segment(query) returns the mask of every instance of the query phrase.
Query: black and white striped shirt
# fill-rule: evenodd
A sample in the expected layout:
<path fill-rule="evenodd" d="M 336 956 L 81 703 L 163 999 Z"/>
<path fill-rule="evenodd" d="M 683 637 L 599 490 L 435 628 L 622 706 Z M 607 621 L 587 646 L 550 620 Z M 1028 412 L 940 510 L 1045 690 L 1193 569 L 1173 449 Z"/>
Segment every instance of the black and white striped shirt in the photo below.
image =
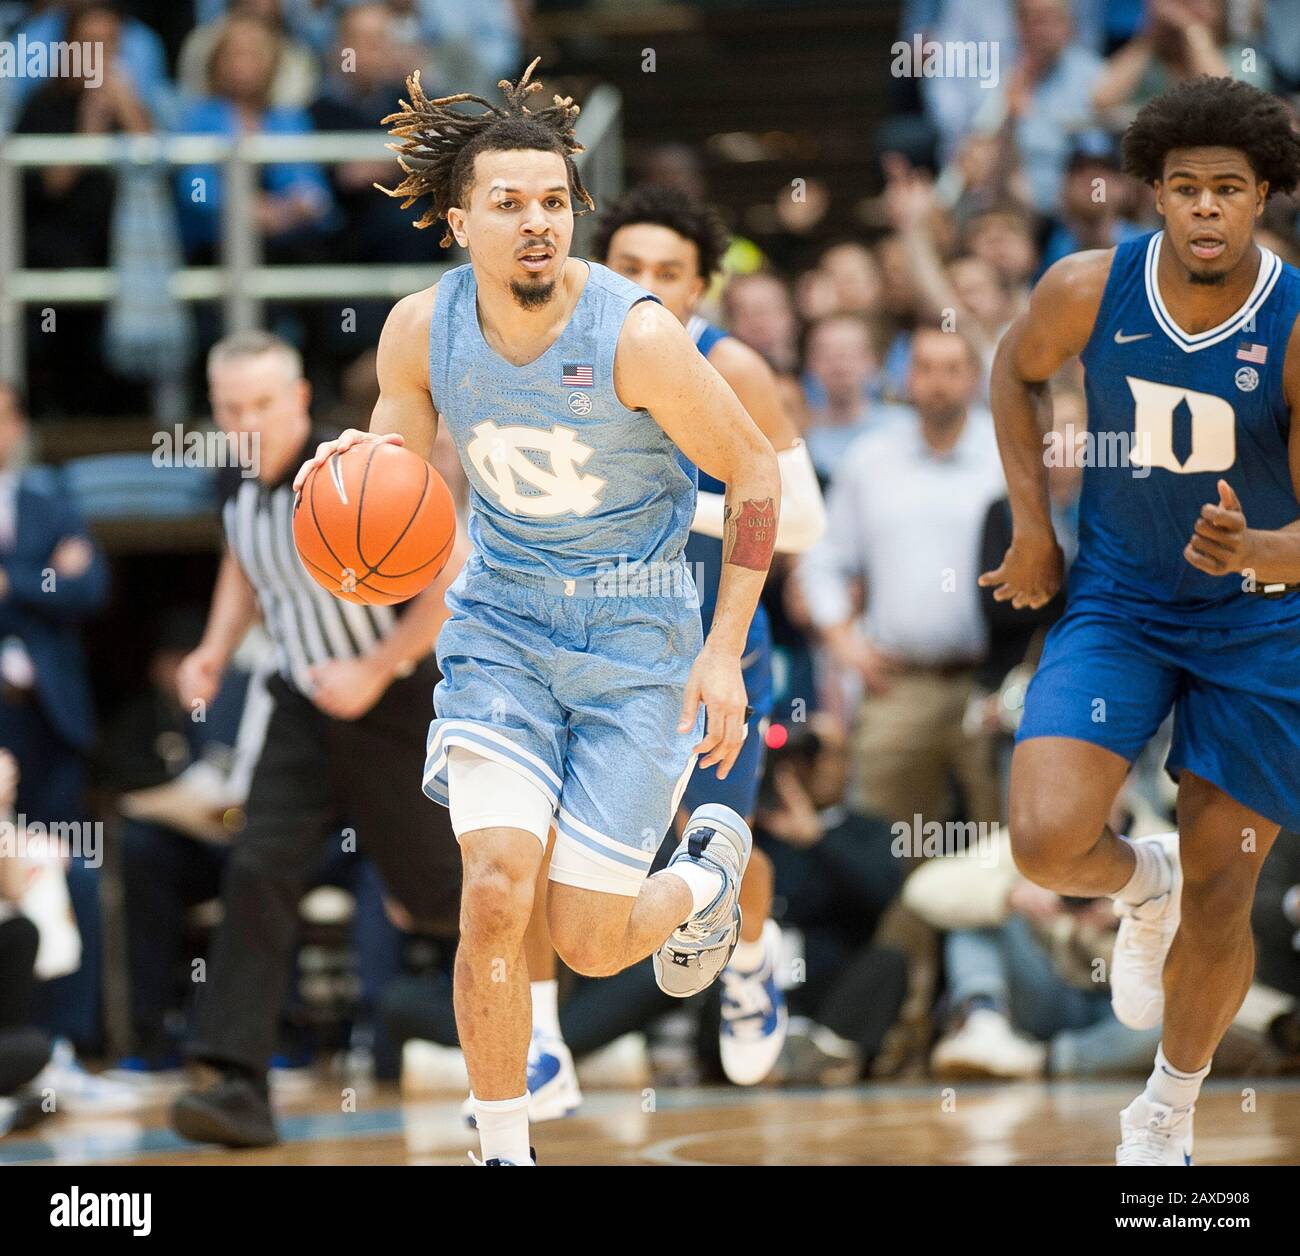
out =
<path fill-rule="evenodd" d="M 256 592 L 266 629 L 274 644 L 277 671 L 305 696 L 312 691 L 308 668 L 331 659 L 350 659 L 366 653 L 392 630 L 397 614 L 390 606 L 361 606 L 335 598 L 311 578 L 298 556 L 292 534 L 293 476 L 318 443 L 330 438 L 330 433 L 314 430 L 279 482 L 269 485 L 256 478 L 241 478 L 236 468 L 221 473 L 219 480 L 226 541 Z"/>

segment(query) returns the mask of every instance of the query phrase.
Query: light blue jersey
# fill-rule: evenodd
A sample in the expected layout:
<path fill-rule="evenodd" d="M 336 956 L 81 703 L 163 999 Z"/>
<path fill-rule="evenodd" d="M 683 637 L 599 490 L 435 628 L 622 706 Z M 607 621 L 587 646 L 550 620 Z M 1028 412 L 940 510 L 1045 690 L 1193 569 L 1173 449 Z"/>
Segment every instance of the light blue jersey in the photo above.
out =
<path fill-rule="evenodd" d="M 682 555 L 695 509 L 694 471 L 647 411 L 629 409 L 617 398 L 613 378 L 616 345 L 627 313 L 637 302 L 656 298 L 602 265 L 586 262 L 590 273 L 567 326 L 547 351 L 524 367 L 508 363 L 487 344 L 478 321 L 476 280 L 471 265 L 454 268 L 440 278 L 430 330 L 430 389 L 435 407 L 453 437 L 471 487 L 470 539 L 487 565 L 562 579 L 596 577 L 620 563 L 672 563 Z"/>
<path fill-rule="evenodd" d="M 476 280 L 470 266 L 455 268 L 440 279 L 431 325 L 430 388 L 434 404 L 451 433 L 473 490 L 469 531 L 475 550 L 445 598 L 450 614 L 439 635 L 436 651 L 443 678 L 435 690 L 424 780 L 427 795 L 450 804 L 449 755 L 466 751 L 508 767 L 546 796 L 556 833 L 549 879 L 590 891 L 635 896 L 686 787 L 704 724 L 702 712 L 684 734 L 676 731 L 687 675 L 703 644 L 698 594 L 683 552 L 697 496 L 695 470 L 647 412 L 622 405 L 612 383 L 616 348 L 628 310 L 651 295 L 601 265 L 585 263 L 591 269 L 568 324 L 548 350 L 528 365 L 512 366 L 486 344 L 478 321 Z M 650 564 L 651 580 L 637 580 Z"/>

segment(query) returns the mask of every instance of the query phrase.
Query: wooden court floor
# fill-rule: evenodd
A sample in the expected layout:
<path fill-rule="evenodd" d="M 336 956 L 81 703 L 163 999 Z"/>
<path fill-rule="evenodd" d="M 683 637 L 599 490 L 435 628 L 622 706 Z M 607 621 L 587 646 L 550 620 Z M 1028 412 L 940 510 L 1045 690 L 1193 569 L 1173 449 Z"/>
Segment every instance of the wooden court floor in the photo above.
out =
<path fill-rule="evenodd" d="M 592 1092 L 575 1117 L 534 1128 L 534 1141 L 543 1165 L 832 1165 L 923 1164 L 946 1165 L 1104 1165 L 1112 1163 L 1119 1111 L 1135 1095 L 1138 1083 L 882 1084 L 828 1091 L 711 1089 Z M 350 1096 L 322 1080 L 310 1095 L 280 1106 L 283 1143 L 271 1149 L 233 1152 L 183 1143 L 167 1130 L 161 1107 L 134 1118 L 51 1119 L 31 1134 L 0 1138 L 0 1164 L 345 1164 L 468 1165 L 467 1152 L 477 1141 L 461 1123 L 457 1098 L 403 1102 L 393 1087 L 376 1087 Z M 1300 1077 L 1247 1083 L 1224 1080 L 1207 1085 L 1196 1114 L 1196 1160 L 1202 1164 L 1300 1164 Z"/>

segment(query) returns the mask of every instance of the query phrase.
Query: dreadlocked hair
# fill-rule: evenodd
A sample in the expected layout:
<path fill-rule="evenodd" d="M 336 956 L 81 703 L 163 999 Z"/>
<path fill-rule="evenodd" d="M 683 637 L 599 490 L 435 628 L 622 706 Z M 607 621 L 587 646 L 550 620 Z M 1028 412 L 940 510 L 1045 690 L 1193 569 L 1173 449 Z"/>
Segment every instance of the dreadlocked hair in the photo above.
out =
<path fill-rule="evenodd" d="M 593 211 L 596 205 L 582 182 L 572 156 L 585 150 L 574 134 L 574 125 L 581 108 L 569 97 L 553 96 L 553 104 L 536 112 L 526 107 L 525 98 L 542 89 L 542 83 L 529 81 L 541 57 L 531 62 L 516 84 L 505 79 L 498 81 L 506 102 L 500 107 L 474 94 L 463 93 L 430 100 L 422 90 L 418 69 L 406 79 L 410 102 L 400 100 L 401 110 L 382 119 L 383 126 L 394 122 L 390 134 L 403 142 L 389 145 L 407 177 L 395 188 L 375 187 L 390 197 L 403 198 L 402 210 L 425 196 L 433 203 L 413 225 L 421 230 L 447 218 L 449 208 L 462 205 L 472 180 L 475 158 L 480 152 L 523 149 L 554 152 L 563 157 L 573 200 L 585 208 L 575 208 L 575 215 Z M 469 114 L 453 107 L 467 102 L 483 106 L 483 113 Z M 454 242 L 450 225 L 439 242 L 446 248 Z"/>

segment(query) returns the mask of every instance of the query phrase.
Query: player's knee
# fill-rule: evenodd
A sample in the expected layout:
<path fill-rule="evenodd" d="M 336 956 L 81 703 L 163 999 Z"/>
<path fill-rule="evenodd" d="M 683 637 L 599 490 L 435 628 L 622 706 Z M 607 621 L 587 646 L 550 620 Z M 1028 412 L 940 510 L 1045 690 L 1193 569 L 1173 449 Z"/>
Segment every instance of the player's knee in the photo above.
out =
<path fill-rule="evenodd" d="M 1017 807 L 1013 803 L 1009 824 L 1012 854 L 1017 868 L 1025 877 L 1051 890 L 1068 881 L 1071 868 L 1091 842 L 1081 842 L 1080 826 L 1070 816 L 1042 805 L 1042 800 L 1035 800 L 1030 805 Z"/>
<path fill-rule="evenodd" d="M 522 870 L 502 861 L 487 860 L 466 865 L 461 898 L 461 934 L 464 942 L 508 945 L 522 940 L 531 910 L 535 885 L 535 871 Z"/>
<path fill-rule="evenodd" d="M 575 973 L 589 977 L 605 977 L 613 975 L 620 970 L 616 947 L 610 944 L 600 933 L 587 929 L 578 929 L 561 925 L 556 929 L 556 921 L 551 921 L 552 944 L 561 960 Z"/>
<path fill-rule="evenodd" d="M 606 977 L 620 971 L 619 956 L 625 924 L 607 927 L 601 925 L 589 915 L 581 912 L 556 910 L 557 902 L 553 896 L 548 903 L 548 920 L 553 947 L 561 960 L 574 972 L 587 977 Z"/>

